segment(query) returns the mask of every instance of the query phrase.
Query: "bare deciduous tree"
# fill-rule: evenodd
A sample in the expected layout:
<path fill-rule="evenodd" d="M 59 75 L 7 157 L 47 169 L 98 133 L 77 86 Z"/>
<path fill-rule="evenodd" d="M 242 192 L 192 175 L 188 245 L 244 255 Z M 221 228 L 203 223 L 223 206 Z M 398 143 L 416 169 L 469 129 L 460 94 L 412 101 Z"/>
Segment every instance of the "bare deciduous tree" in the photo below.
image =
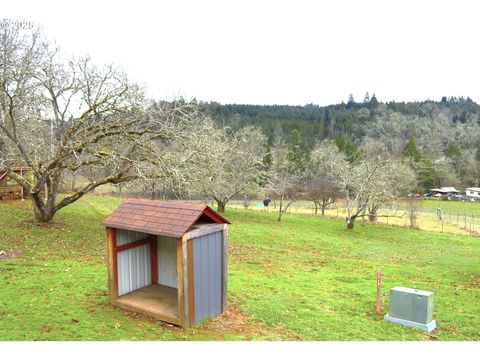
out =
<path fill-rule="evenodd" d="M 408 200 L 407 205 L 408 203 L 407 212 L 410 224 L 410 228 L 418 228 L 417 223 L 417 218 L 422 209 L 422 203 L 420 199 L 418 198 L 412 197 Z"/>
<path fill-rule="evenodd" d="M 321 143 L 316 145 L 312 151 L 307 173 L 306 194 L 307 199 L 313 201 L 315 206 L 315 213 L 316 215 L 319 206 L 323 216 L 327 206 L 334 203 L 339 192 L 338 184 L 338 180 L 335 175 L 335 168 L 339 166 L 346 166 L 347 161 L 345 155 L 341 152 L 333 141 L 326 140 Z"/>
<path fill-rule="evenodd" d="M 387 191 L 379 191 L 373 196 L 371 198 L 368 205 L 368 215 L 369 221 L 374 222 L 377 220 L 379 210 L 387 203 L 394 201 L 401 195 L 405 195 L 416 187 L 415 175 L 412 168 L 408 165 L 400 161 L 391 160 L 383 167 L 383 176 L 376 179 L 380 182 L 376 185 L 385 189 Z"/>
<path fill-rule="evenodd" d="M 240 130 L 235 134 L 229 134 L 228 129 L 219 129 L 210 135 L 204 149 L 206 156 L 198 159 L 198 164 L 192 171 L 195 179 L 192 183 L 193 189 L 210 197 L 216 201 L 219 212 L 224 212 L 226 204 L 235 196 L 242 193 L 256 193 L 260 189 L 259 185 L 264 177 L 264 166 L 263 161 L 266 150 L 266 139 L 259 129 L 248 127 Z"/>
<path fill-rule="evenodd" d="M 324 175 L 311 176 L 306 182 L 305 187 L 306 198 L 314 203 L 314 213 L 317 214 L 319 207 L 321 211 L 321 215 L 324 215 L 326 210 L 328 206 L 335 203 L 338 192 L 338 188 L 335 180 L 332 176 Z"/>
<path fill-rule="evenodd" d="M 291 205 L 300 198 L 303 192 L 304 184 L 304 179 L 298 175 L 286 172 L 279 173 L 275 173 L 271 174 L 268 180 L 266 188 L 267 192 L 279 200 L 278 212 L 278 216 L 277 220 L 281 222 L 282 214 L 286 212 Z"/>
<path fill-rule="evenodd" d="M 390 160 L 377 156 L 365 156 L 355 163 L 346 163 L 333 169 L 339 180 L 340 190 L 344 193 L 347 213 L 346 222 L 348 229 L 353 229 L 355 221 L 359 216 L 364 216 L 369 204 L 374 204 L 380 200 L 388 196 L 392 190 L 391 184 L 392 178 L 390 171 Z"/>
<path fill-rule="evenodd" d="M 52 48 L 43 40 L 39 31 L 25 32 L 3 28 L 0 32 L 0 59 L 1 63 L 0 82 L 0 141 L 2 148 L 0 155 L 0 166 L 7 171 L 7 176 L 28 190 L 31 196 L 36 218 L 42 222 L 50 222 L 57 211 L 74 202 L 88 192 L 103 184 L 116 184 L 144 177 L 160 178 L 178 176 L 180 164 L 191 156 L 188 151 L 182 152 L 182 160 L 171 148 L 184 148 L 196 143 L 196 132 L 191 128 L 202 127 L 202 122 L 198 121 L 198 110 L 193 106 L 187 104 L 180 106 L 154 106 L 145 100 L 143 93 L 138 86 L 129 82 L 125 74 L 111 66 L 100 68 L 94 66 L 89 58 L 73 59 L 66 63 L 58 60 L 58 51 Z M 58 197 L 59 188 L 66 173 L 75 174 L 80 172 L 92 174 L 88 182 L 65 197 Z M 10 170 L 19 163 L 31 167 L 31 174 L 24 177 Z M 46 188 L 45 199 L 40 193 Z"/>
<path fill-rule="evenodd" d="M 308 179 L 307 171 L 303 170 L 299 164 L 290 162 L 294 156 L 289 156 L 281 131 L 277 129 L 272 151 L 272 163 L 269 172 L 265 188 L 268 194 L 273 197 L 275 206 L 278 199 L 278 221 L 282 220 L 282 214 L 286 212 L 291 205 L 305 194 L 305 186 Z"/>

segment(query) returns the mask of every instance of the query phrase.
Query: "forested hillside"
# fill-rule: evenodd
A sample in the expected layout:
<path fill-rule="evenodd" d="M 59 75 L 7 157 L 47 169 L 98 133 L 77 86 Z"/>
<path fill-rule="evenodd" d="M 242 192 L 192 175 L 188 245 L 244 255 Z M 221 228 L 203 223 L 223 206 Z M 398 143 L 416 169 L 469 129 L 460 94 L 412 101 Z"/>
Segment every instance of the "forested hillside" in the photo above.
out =
<path fill-rule="evenodd" d="M 416 171 L 420 190 L 435 186 L 468 186 L 478 184 L 480 175 L 480 106 L 469 98 L 457 97 L 444 97 L 439 101 L 407 102 L 396 102 L 380 103 L 374 95 L 370 97 L 367 93 L 361 102 L 356 102 L 351 95 L 347 103 L 325 106 L 310 104 L 303 106 L 273 105 L 241 105 L 235 104 L 223 105 L 213 102 L 200 104 L 211 113 L 216 120 L 235 129 L 251 125 L 262 128 L 270 146 L 280 142 L 279 137 L 287 144 L 303 148 L 308 152 L 318 142 L 326 138 L 336 140 L 338 147 L 353 157 L 360 151 L 376 149 L 385 151 L 395 158 L 405 158 Z"/>

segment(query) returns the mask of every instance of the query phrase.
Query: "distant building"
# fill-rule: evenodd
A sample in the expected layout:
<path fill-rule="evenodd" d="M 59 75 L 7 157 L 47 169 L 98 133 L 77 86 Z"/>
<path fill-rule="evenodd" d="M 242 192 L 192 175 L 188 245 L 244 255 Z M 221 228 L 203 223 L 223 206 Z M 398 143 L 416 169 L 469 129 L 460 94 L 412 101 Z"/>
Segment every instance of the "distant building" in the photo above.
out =
<path fill-rule="evenodd" d="M 466 196 L 472 198 L 480 198 L 480 188 L 478 187 L 471 187 L 466 189 Z"/>
<path fill-rule="evenodd" d="M 459 191 L 453 187 L 440 187 L 442 188 L 438 188 L 430 189 L 430 191 L 433 195 L 440 194 L 444 196 L 449 196 L 456 195 L 460 193 L 460 191 Z"/>

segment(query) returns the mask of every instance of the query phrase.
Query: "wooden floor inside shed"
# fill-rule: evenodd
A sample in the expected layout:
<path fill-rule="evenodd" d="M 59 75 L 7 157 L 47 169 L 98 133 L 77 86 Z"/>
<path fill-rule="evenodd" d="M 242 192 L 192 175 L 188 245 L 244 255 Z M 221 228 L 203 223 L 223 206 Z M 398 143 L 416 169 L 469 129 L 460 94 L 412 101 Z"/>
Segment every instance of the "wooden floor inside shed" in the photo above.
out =
<path fill-rule="evenodd" d="M 114 302 L 121 307 L 129 310 L 138 311 L 148 315 L 151 315 L 165 321 L 178 324 L 178 304 L 177 289 L 156 284 L 153 284 L 146 287 L 142 288 L 121 296 Z"/>

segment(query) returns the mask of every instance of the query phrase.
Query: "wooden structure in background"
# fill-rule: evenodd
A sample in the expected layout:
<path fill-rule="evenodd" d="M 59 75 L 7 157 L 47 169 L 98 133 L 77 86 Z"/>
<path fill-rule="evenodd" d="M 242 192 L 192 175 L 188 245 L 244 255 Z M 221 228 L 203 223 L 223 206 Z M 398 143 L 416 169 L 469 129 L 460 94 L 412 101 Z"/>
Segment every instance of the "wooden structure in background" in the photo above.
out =
<path fill-rule="evenodd" d="M 28 194 L 23 187 L 19 185 L 13 181 L 9 180 L 7 176 L 7 172 L 3 169 L 0 169 L 0 200 L 7 200 L 24 199 Z M 32 169 L 26 166 L 17 166 L 12 168 L 12 171 L 22 176 L 26 173 Z"/>
<path fill-rule="evenodd" d="M 102 223 L 106 226 L 107 236 L 109 300 L 112 304 L 125 309 L 142 313 L 166 322 L 185 327 L 209 317 L 217 316 L 225 311 L 227 302 L 227 259 L 228 255 L 227 220 L 205 205 L 137 199 L 127 199 Z"/>

